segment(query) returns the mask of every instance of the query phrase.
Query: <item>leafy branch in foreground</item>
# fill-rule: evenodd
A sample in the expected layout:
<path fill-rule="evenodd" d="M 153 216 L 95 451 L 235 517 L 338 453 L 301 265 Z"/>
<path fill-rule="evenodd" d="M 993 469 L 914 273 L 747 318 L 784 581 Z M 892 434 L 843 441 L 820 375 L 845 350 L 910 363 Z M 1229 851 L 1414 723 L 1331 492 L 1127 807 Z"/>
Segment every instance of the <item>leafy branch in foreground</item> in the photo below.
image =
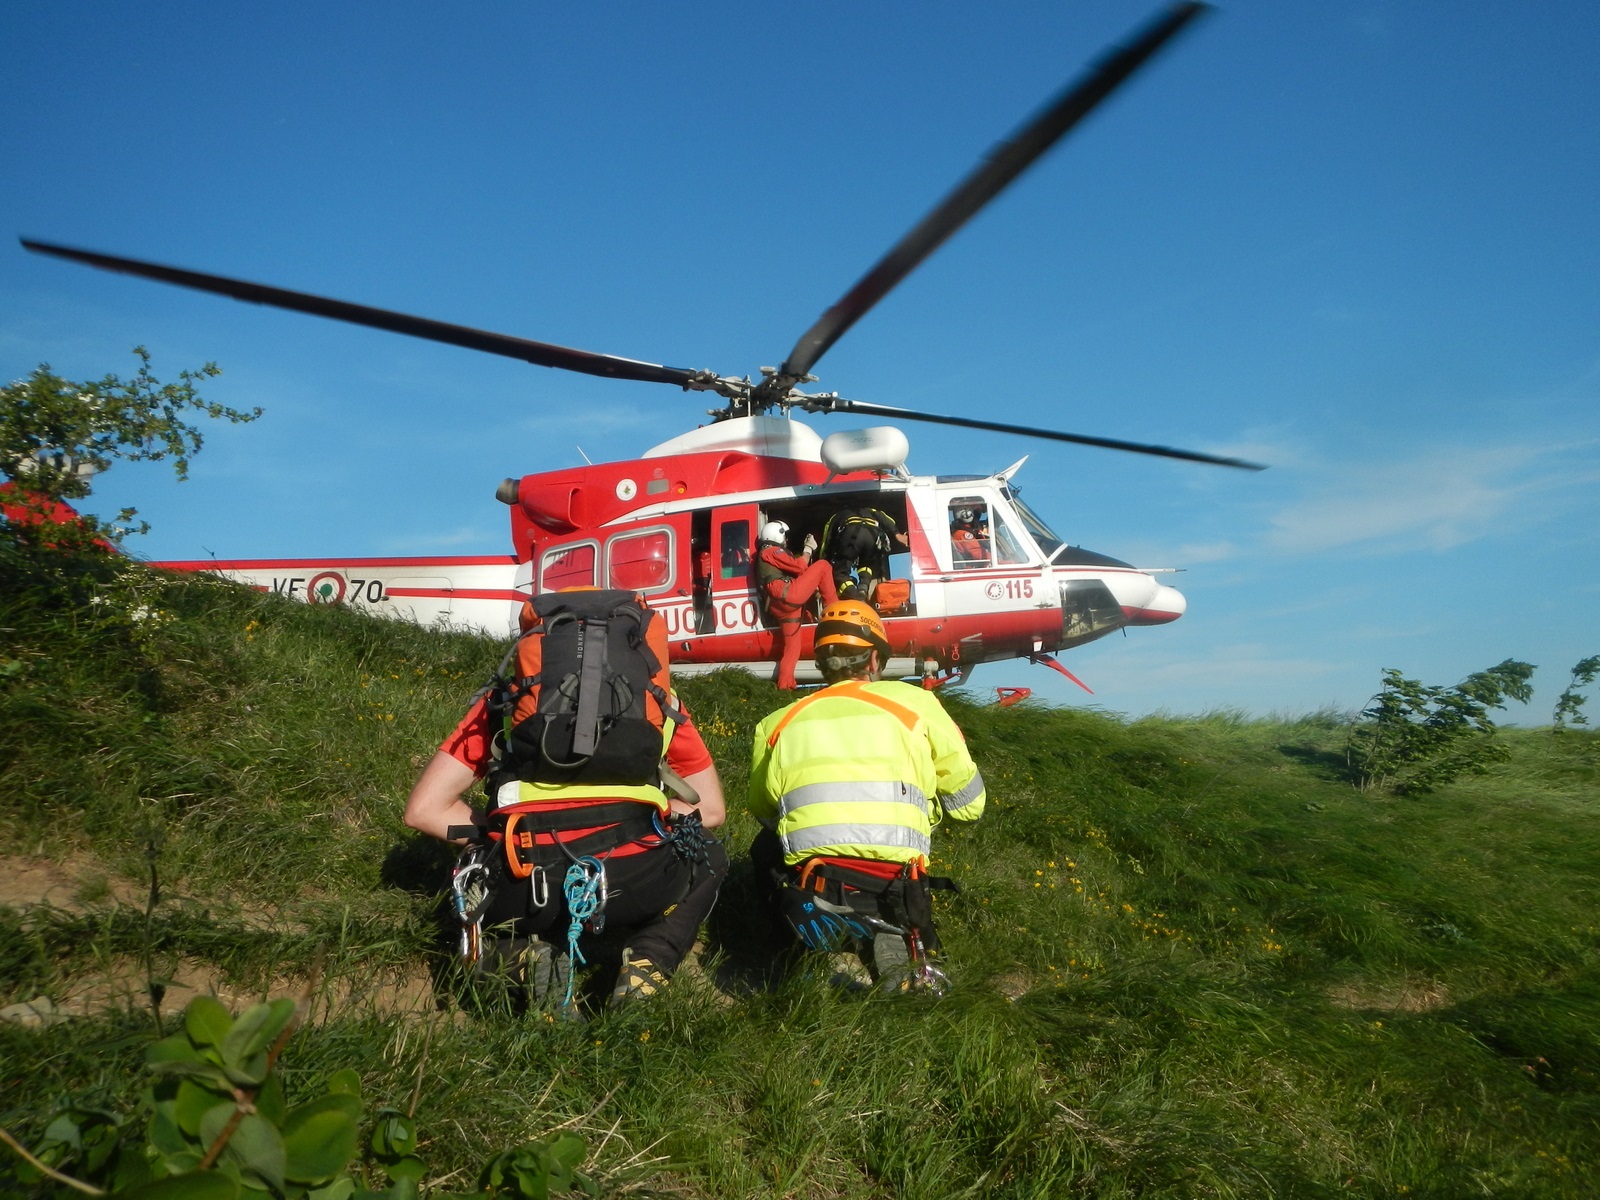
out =
<path fill-rule="evenodd" d="M 0 1137 L 22 1160 L 15 1177 L 34 1188 L 53 1183 L 81 1194 L 138 1200 L 417 1200 L 423 1168 L 414 1118 L 393 1108 L 379 1109 L 366 1144 L 365 1162 L 351 1166 L 362 1146 L 363 1106 L 359 1074 L 348 1067 L 332 1074 L 322 1095 L 290 1107 L 275 1067 L 298 1022 L 302 1006 L 284 998 L 255 1005 L 235 1019 L 217 999 L 200 995 L 186 1008 L 183 1029 L 148 1046 L 146 1061 L 155 1078 L 133 1115 L 77 1106 L 55 1114 L 36 1149 L 29 1151 L 2 1129 Z M 498 1153 L 484 1168 L 477 1193 L 431 1192 L 439 1200 L 464 1200 L 468 1196 L 545 1200 L 555 1194 L 600 1195 L 599 1183 L 578 1169 L 588 1151 L 584 1139 L 568 1131 Z M 389 1178 L 386 1190 L 370 1189 L 372 1167 Z"/>
<path fill-rule="evenodd" d="M 92 475 L 107 469 L 114 460 L 138 461 L 171 458 L 177 479 L 186 480 L 191 459 L 203 445 L 203 434 L 193 418 L 202 417 L 238 423 L 255 420 L 263 410 L 242 411 L 201 398 L 196 385 L 221 373 L 213 362 L 193 371 L 181 370 L 176 383 L 162 384 L 150 370 L 150 355 L 142 345 L 133 349 L 140 368 L 130 380 L 109 374 L 97 381 L 79 382 L 62 378 L 43 363 L 28 376 L 0 388 L 0 471 L 14 484 L 5 500 L 21 514 L 4 522 L 14 538 L 41 540 L 52 546 L 86 546 L 98 542 L 117 543 L 130 533 L 147 531 L 145 524 L 130 524 L 136 512 L 125 508 L 112 523 L 85 516 L 63 522 L 61 505 L 90 495 Z"/>
<path fill-rule="evenodd" d="M 1581 711 L 1587 698 L 1581 694 L 1581 689 L 1592 683 L 1600 674 L 1600 655 L 1584 658 L 1573 667 L 1567 687 L 1558 698 L 1553 715 L 1553 732 L 1559 733 L 1570 725 L 1587 725 L 1588 721 Z"/>
<path fill-rule="evenodd" d="M 1346 757 L 1361 791 L 1421 795 L 1464 774 L 1481 774 L 1507 757 L 1507 751 L 1494 737 L 1496 726 L 1487 714 L 1513 700 L 1525 703 L 1531 698 L 1534 666 L 1510 658 L 1495 666 L 1473 674 L 1452 687 L 1429 686 L 1403 676 L 1394 668 L 1384 669 L 1382 690 L 1372 698 L 1350 736 Z"/>

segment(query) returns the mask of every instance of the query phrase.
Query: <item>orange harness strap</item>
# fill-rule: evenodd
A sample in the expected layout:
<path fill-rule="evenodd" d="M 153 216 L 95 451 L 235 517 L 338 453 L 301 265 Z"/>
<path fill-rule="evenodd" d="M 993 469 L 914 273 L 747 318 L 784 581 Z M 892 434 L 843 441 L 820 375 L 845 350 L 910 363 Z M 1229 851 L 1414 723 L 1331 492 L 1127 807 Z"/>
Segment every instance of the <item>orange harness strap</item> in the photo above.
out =
<path fill-rule="evenodd" d="M 865 691 L 866 682 L 851 680 L 829 686 L 792 705 L 770 734 L 768 740 L 769 748 L 775 745 L 782 731 L 801 711 L 819 699 L 843 696 L 861 701 L 887 712 L 894 716 L 909 729 L 914 729 L 921 718 L 914 710 L 875 693 Z"/>
<path fill-rule="evenodd" d="M 825 877 L 818 869 L 834 866 L 887 881 L 899 878 L 915 881 L 927 878 L 925 861 L 921 856 L 899 863 L 885 864 L 876 860 L 867 860 L 833 856 L 812 856 L 801 865 L 797 881 L 798 889 L 822 893 L 826 886 Z M 875 866 L 893 865 L 896 869 L 892 875 L 864 865 L 871 862 Z"/>

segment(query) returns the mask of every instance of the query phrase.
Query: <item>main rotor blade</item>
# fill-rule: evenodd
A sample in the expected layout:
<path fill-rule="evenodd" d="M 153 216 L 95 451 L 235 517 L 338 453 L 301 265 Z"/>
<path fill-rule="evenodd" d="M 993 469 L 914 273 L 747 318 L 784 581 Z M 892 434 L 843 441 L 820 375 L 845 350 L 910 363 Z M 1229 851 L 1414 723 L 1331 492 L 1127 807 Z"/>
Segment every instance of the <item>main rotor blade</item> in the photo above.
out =
<path fill-rule="evenodd" d="M 895 407 L 841 399 L 821 398 L 823 402 L 806 408 L 810 411 L 869 415 L 1017 434 L 1025 436 L 1256 471 L 1265 470 L 1265 465 L 1234 458 L 1218 456 L 1175 448 L 962 417 L 939 416 Z"/>
<path fill-rule="evenodd" d="M 777 377 L 801 380 L 832 345 L 907 275 L 1093 109 L 1176 33 L 1209 7 L 1204 3 L 1182 0 L 1146 26 L 1127 45 L 1111 50 L 1087 75 L 1063 91 L 1036 116 L 990 153 L 988 158 L 874 266 L 799 339 Z"/>
<path fill-rule="evenodd" d="M 504 356 L 543 366 L 600 376 L 685 386 L 705 373 L 554 345 L 294 291 L 132 259 L 24 239 L 20 243 L 30 251 L 67 259 L 110 271 L 126 273 L 250 302 L 301 312 Z"/>

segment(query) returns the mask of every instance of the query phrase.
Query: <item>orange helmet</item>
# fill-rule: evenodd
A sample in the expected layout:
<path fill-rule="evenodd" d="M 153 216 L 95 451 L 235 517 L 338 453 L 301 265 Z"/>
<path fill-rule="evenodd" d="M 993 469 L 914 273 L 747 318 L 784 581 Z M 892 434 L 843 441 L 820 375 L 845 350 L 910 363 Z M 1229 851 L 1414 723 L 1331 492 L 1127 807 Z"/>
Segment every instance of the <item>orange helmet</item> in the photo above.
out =
<path fill-rule="evenodd" d="M 890 650 L 884 626 L 876 611 L 867 603 L 854 600 L 842 600 L 824 607 L 821 614 L 814 644 L 815 651 L 820 653 L 825 647 L 835 646 L 877 650 L 886 660 Z"/>

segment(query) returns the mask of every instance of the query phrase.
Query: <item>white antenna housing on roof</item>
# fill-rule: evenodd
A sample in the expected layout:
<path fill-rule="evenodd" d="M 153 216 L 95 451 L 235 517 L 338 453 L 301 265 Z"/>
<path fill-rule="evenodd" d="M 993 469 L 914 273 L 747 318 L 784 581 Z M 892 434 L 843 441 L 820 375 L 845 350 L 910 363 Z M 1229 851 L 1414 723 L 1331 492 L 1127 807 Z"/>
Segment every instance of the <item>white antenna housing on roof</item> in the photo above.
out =
<path fill-rule="evenodd" d="M 834 432 L 822 440 L 821 460 L 834 476 L 864 470 L 901 474 L 905 473 L 904 465 L 909 453 L 909 443 L 903 431 L 893 427 L 884 426 Z"/>

